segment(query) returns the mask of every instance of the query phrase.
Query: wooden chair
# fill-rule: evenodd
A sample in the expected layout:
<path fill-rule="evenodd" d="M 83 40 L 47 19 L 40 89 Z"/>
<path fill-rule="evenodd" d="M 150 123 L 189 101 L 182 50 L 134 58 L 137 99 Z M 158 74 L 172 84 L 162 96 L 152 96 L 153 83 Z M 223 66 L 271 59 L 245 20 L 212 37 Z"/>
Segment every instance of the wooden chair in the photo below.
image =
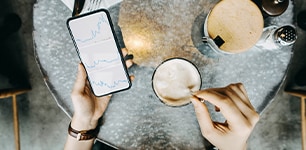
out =
<path fill-rule="evenodd" d="M 19 130 L 18 115 L 17 98 L 16 100 L 17 95 L 19 95 L 29 91 L 32 88 L 15 88 L 17 89 L 12 88 L 10 89 L 4 89 L 0 90 L 0 99 L 12 97 L 13 116 L 14 127 L 15 145 L 16 150 L 19 150 L 20 148 Z"/>
<path fill-rule="evenodd" d="M 300 90 L 285 90 L 285 92 L 293 96 L 300 97 L 301 103 L 301 126 L 302 130 L 301 134 L 302 138 L 302 149 L 305 150 L 306 150 L 306 109 L 305 105 L 306 95 L 306 91 Z"/>

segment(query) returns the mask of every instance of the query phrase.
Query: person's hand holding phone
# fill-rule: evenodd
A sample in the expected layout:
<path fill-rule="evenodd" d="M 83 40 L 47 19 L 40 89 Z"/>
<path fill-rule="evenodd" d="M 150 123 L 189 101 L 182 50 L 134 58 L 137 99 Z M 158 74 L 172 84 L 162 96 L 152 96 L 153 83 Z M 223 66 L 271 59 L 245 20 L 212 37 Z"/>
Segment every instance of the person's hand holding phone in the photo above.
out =
<path fill-rule="evenodd" d="M 101 9 L 73 17 L 68 19 L 66 23 L 73 42 L 76 48 L 77 53 L 82 63 L 78 67 L 78 73 L 76 81 L 71 94 L 72 101 L 74 109 L 74 113 L 68 131 L 68 137 L 65 145 L 65 149 L 90 149 L 94 140 L 98 133 L 98 121 L 105 111 L 111 98 L 111 94 L 129 89 L 131 86 L 131 79 L 127 71 L 127 67 L 129 67 L 133 64 L 132 59 L 132 55 L 127 55 L 127 49 L 125 48 L 120 51 L 120 47 L 115 33 L 109 12 L 105 9 Z"/>
<path fill-rule="evenodd" d="M 78 72 L 74 87 L 73 88 L 71 95 L 71 97 L 74 109 L 74 113 L 72 118 L 71 125 L 74 129 L 81 130 L 88 130 L 96 128 L 98 121 L 98 120 L 103 114 L 107 107 L 111 97 L 111 95 L 109 95 L 101 97 L 97 97 L 93 94 L 89 84 L 85 70 L 83 65 L 80 63 L 78 66 Z M 125 62 L 128 68 L 132 66 L 133 64 L 132 58 L 125 61 Z M 123 56 L 126 56 L 128 54 L 128 50 L 125 48 L 122 49 Z M 131 80 L 133 80 L 133 76 L 130 76 Z"/>
<path fill-rule="evenodd" d="M 194 107 L 201 131 L 203 136 L 215 146 L 220 149 L 225 150 L 239 150 L 246 149 L 247 144 L 247 140 L 259 119 L 259 116 L 255 109 L 251 104 L 248 98 L 246 91 L 244 87 L 241 83 L 229 85 L 223 88 L 216 88 L 208 89 L 200 91 L 193 93 L 195 97 L 192 101 Z M 217 107 L 225 118 L 226 122 L 223 123 L 212 121 L 207 106 L 200 100 L 205 100 L 211 103 Z"/>

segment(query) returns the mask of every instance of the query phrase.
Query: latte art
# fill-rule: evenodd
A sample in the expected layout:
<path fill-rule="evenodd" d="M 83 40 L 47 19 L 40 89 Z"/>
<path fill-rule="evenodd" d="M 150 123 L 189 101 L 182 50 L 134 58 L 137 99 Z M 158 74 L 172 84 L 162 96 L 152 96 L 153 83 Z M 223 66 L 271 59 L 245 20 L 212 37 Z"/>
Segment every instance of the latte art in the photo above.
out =
<path fill-rule="evenodd" d="M 184 59 L 179 58 L 170 59 L 165 61 L 159 66 L 157 68 L 154 73 L 152 80 L 153 88 L 154 91 L 161 101 L 168 105 L 173 106 L 179 106 L 184 105 L 189 103 L 192 96 L 191 93 L 199 90 L 201 85 L 201 78 L 199 73 L 197 69 L 193 64 L 188 61 Z"/>

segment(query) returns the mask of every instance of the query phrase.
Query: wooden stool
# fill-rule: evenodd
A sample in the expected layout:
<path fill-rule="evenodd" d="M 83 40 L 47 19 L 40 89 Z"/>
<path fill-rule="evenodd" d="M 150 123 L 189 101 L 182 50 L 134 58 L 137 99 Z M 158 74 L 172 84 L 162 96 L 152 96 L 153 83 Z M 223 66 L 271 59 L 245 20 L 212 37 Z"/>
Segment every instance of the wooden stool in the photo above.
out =
<path fill-rule="evenodd" d="M 250 0 L 222 0 L 217 3 L 211 11 L 207 19 L 207 28 L 209 37 L 213 39 L 220 49 L 221 50 L 232 53 L 237 53 L 245 51 L 255 45 L 261 36 L 263 29 L 264 23 L 262 14 L 260 10 L 255 3 Z"/>
<path fill-rule="evenodd" d="M 301 126 L 302 130 L 301 134 L 302 138 L 302 149 L 305 150 L 306 148 L 306 109 L 305 105 L 306 95 L 306 91 L 298 90 L 285 90 L 285 92 L 291 95 L 298 97 L 300 97 L 301 103 Z"/>
<path fill-rule="evenodd" d="M 19 89 L 4 89 L 0 90 L 0 99 L 5 98 L 13 97 L 12 98 L 13 114 L 14 130 L 15 142 L 15 146 L 16 150 L 19 150 L 20 148 L 19 131 L 18 114 L 17 100 L 16 97 L 17 95 L 22 94 L 30 90 L 30 88 L 23 88 Z"/>

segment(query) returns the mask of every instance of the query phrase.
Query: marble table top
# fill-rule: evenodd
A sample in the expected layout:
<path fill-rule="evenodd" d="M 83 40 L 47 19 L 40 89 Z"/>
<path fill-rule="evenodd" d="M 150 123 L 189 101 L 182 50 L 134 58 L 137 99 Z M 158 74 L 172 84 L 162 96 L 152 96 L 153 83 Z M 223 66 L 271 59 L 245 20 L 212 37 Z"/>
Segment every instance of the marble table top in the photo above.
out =
<path fill-rule="evenodd" d="M 179 57 L 187 59 L 196 65 L 202 77 L 202 89 L 225 86 L 231 83 L 242 82 L 245 86 L 251 102 L 258 112 L 262 112 L 274 98 L 284 80 L 292 55 L 292 46 L 286 47 L 275 50 L 263 49 L 254 46 L 246 52 L 232 55 L 221 55 L 212 50 L 207 44 L 202 42 L 204 21 L 210 9 L 216 4 L 219 0 L 198 0 L 174 1 L 151 0 L 147 1 L 125 0 L 107 7 L 110 12 L 120 45 L 129 49 L 134 56 L 135 65 L 129 69 L 129 74 L 136 77 L 130 90 L 114 94 L 106 112 L 103 117 L 103 122 L 98 138 L 102 141 L 121 149 L 204 149 L 206 145 L 199 128 L 192 104 L 180 107 L 169 107 L 160 102 L 153 91 L 151 81 L 154 70 L 161 62 L 168 58 Z M 47 85 L 59 107 L 71 118 L 73 108 L 70 97 L 70 93 L 76 77 L 77 67 L 79 60 L 66 26 L 66 21 L 71 15 L 71 9 L 66 1 L 50 0 L 38 0 L 34 7 L 34 29 L 33 33 L 36 59 Z M 265 19 L 265 26 L 291 24 L 293 23 L 293 7 L 291 3 L 286 11 L 282 16 Z M 214 120 L 224 121 L 223 117 L 218 113 L 213 111 L 214 107 L 209 105 Z M 97 9 L 103 5 L 97 4 L 92 9 Z M 102 3 L 106 1 L 97 1 Z"/>

